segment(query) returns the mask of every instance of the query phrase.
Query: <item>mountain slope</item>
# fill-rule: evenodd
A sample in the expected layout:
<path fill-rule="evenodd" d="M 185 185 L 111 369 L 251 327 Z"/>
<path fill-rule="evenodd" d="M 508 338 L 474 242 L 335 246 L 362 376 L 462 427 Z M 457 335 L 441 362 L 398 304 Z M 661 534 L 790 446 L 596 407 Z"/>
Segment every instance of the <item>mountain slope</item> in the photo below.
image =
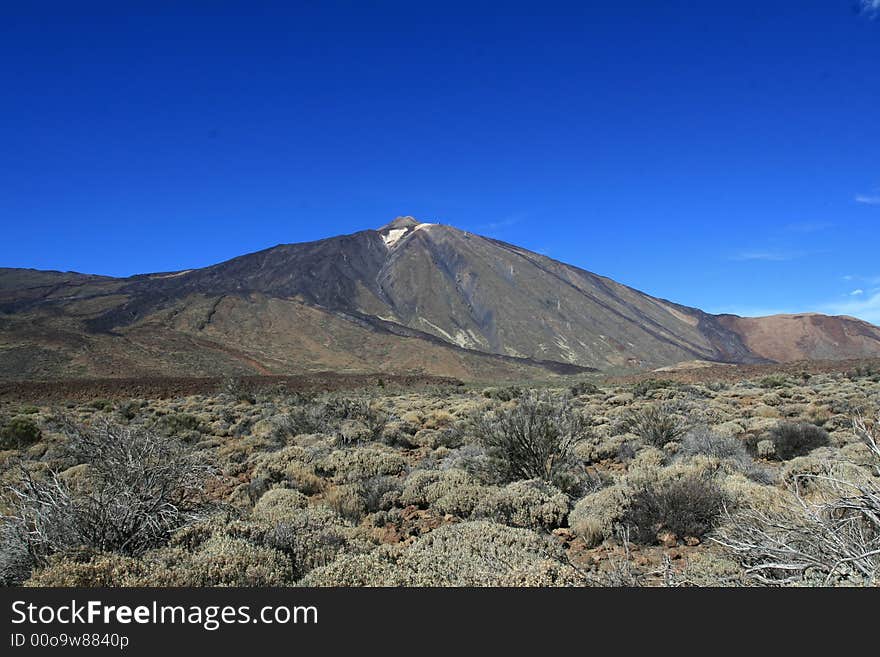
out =
<path fill-rule="evenodd" d="M 880 331 L 877 327 L 852 317 L 844 316 L 833 317 L 812 313 L 792 315 L 780 315 L 758 318 L 746 318 L 730 315 L 719 316 L 718 322 L 742 336 L 744 342 L 753 353 L 775 361 L 858 359 L 877 356 Z"/>
<path fill-rule="evenodd" d="M 8 378 L 240 373 L 291 373 L 324 370 L 359 372 L 422 372 L 472 378 L 538 377 L 585 368 L 635 367 L 653 368 L 691 360 L 750 363 L 820 357 L 827 358 L 880 355 L 880 329 L 858 320 L 810 315 L 792 319 L 715 316 L 642 293 L 611 280 L 515 246 L 439 224 L 421 223 L 403 216 L 382 228 L 308 243 L 281 245 L 204 268 L 120 279 L 67 273 L 0 269 L 0 376 Z"/>

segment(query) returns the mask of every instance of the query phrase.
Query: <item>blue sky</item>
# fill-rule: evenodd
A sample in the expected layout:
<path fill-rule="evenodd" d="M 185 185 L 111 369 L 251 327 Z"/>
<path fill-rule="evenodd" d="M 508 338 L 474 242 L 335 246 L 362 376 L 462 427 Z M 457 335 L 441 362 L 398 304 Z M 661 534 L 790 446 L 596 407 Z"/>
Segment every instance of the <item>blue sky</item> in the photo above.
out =
<path fill-rule="evenodd" d="M 0 266 L 33 267 L 120 275 L 198 267 L 279 243 L 303 241 L 379 226 L 401 214 L 446 223 L 525 246 L 665 298 L 717 312 L 821 311 L 852 314 L 880 324 L 880 0 L 643 1 L 556 3 L 442 2 L 43 2 L 5 3 L 0 28 L 0 222 Z"/>

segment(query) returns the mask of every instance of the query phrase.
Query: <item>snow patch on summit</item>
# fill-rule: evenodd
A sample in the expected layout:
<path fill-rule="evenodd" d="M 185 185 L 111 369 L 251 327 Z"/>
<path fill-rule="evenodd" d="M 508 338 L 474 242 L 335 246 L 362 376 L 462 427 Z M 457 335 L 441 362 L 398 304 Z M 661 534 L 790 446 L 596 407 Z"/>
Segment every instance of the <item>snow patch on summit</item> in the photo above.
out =
<path fill-rule="evenodd" d="M 397 244 L 405 237 L 409 234 L 414 233 L 420 230 L 437 225 L 432 223 L 421 223 L 412 227 L 412 231 L 409 226 L 405 227 L 391 229 L 386 233 L 381 236 L 387 248 L 392 248 Z"/>
<path fill-rule="evenodd" d="M 399 229 L 394 229 L 390 230 L 387 234 L 383 235 L 382 238 L 386 246 L 390 247 L 397 243 L 408 231 L 408 228 L 401 228 Z"/>

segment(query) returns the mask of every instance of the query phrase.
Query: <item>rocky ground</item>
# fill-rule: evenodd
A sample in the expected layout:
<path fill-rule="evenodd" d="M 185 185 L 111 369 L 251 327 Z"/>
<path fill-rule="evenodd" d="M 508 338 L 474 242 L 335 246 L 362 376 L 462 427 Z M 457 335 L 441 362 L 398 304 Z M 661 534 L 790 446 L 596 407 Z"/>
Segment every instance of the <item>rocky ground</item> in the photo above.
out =
<path fill-rule="evenodd" d="M 666 371 L 625 380 L 561 379 L 543 385 L 487 387 L 384 381 L 345 391 L 320 392 L 275 386 L 257 390 L 231 381 L 218 392 L 161 398 L 25 401 L 0 400 L 0 477 L 6 487 L 0 543 L 0 577 L 6 584 L 57 585 L 285 585 L 334 586 L 395 585 L 643 585 L 878 584 L 880 528 L 873 505 L 880 497 L 880 454 L 871 443 L 880 402 L 880 369 L 864 363 L 848 368 L 775 368 L 718 376 L 700 367 L 680 376 Z M 780 546 L 791 562 L 780 566 Z"/>

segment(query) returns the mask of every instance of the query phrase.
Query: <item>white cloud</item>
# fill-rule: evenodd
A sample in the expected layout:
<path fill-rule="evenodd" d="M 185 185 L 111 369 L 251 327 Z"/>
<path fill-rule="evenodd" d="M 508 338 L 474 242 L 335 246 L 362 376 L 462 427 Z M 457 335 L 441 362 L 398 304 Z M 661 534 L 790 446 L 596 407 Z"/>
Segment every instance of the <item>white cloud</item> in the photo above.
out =
<path fill-rule="evenodd" d="M 803 252 L 777 251 L 771 250 L 744 250 L 733 255 L 730 259 L 737 261 L 763 261 L 776 262 L 789 261 L 807 255 Z"/>
<path fill-rule="evenodd" d="M 880 195 L 864 195 L 860 194 L 855 196 L 855 201 L 858 203 L 870 205 L 880 205 Z"/>
<path fill-rule="evenodd" d="M 857 296 L 864 295 L 864 290 L 860 289 L 855 289 L 849 293 L 849 296 Z"/>
<path fill-rule="evenodd" d="M 853 316 L 880 326 L 880 291 L 874 291 L 874 293 L 868 296 L 860 295 L 858 298 L 836 303 L 826 304 L 819 308 L 820 312 L 836 315 L 848 315 Z"/>
<path fill-rule="evenodd" d="M 855 275 L 849 274 L 841 277 L 842 280 L 848 282 L 854 282 L 858 284 L 863 288 L 876 286 L 880 285 L 880 275 L 872 275 L 868 276 L 862 275 Z"/>
<path fill-rule="evenodd" d="M 880 0 L 860 0 L 862 14 L 863 13 L 871 17 L 880 15 Z"/>

